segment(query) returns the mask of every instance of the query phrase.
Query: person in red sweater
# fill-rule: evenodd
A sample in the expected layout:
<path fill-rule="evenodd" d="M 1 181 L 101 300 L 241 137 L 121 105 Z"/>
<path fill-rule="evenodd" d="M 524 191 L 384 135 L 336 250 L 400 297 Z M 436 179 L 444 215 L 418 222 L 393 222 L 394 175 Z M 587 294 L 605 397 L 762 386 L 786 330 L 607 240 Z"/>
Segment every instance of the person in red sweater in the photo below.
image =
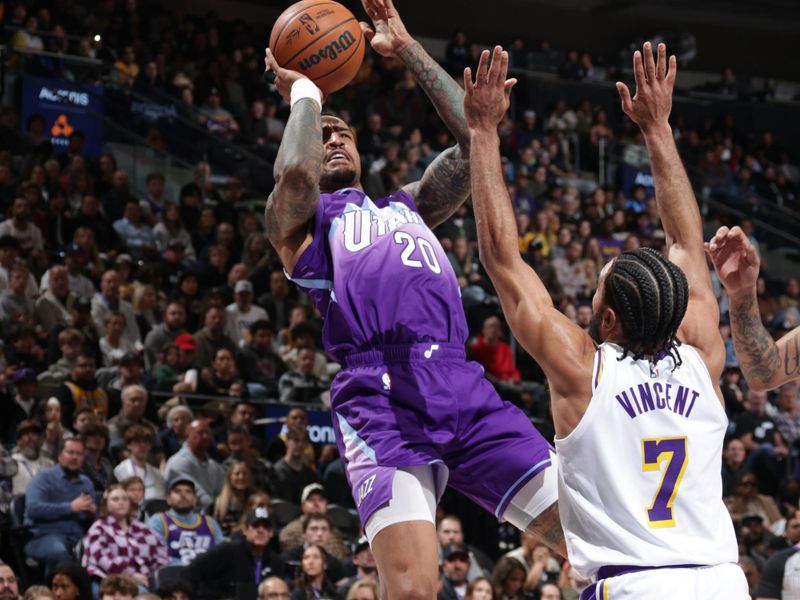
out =
<path fill-rule="evenodd" d="M 520 374 L 514 365 L 513 351 L 510 345 L 502 340 L 502 325 L 500 319 L 495 316 L 490 316 L 484 321 L 481 333 L 470 346 L 470 351 L 473 359 L 480 363 L 484 368 L 487 375 L 490 380 L 496 379 L 502 382 L 519 382 L 521 378 Z"/>

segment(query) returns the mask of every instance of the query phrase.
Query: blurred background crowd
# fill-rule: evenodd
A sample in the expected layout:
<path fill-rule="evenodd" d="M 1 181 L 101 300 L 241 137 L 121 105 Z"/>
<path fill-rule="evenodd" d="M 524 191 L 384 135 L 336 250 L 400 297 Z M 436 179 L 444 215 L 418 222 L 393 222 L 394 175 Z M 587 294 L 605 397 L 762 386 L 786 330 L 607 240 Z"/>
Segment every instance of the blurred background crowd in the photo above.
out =
<path fill-rule="evenodd" d="M 272 168 L 289 110 L 263 78 L 263 48 L 269 24 L 173 12 L 167 5 L 131 0 L 2 2 L 4 51 L 0 121 L 0 520 L 0 598 L 224 598 L 380 600 L 374 560 L 363 537 L 326 412 L 330 382 L 339 368 L 320 348 L 321 316 L 287 279 L 264 233 L 263 206 L 273 183 Z M 542 278 L 560 310 L 587 329 L 599 269 L 626 248 L 664 246 L 642 140 L 618 108 L 612 81 L 629 78 L 627 58 L 594 55 L 546 41 L 507 40 L 517 85 L 511 111 L 501 126 L 501 152 L 507 184 L 517 217 L 520 252 Z M 764 324 L 776 338 L 800 324 L 800 214 L 798 152 L 780 128 L 785 107 L 796 109 L 796 84 L 741 78 L 729 68 L 676 98 L 672 127 L 702 208 L 707 238 L 721 225 L 741 225 L 763 258 L 758 300 Z M 723 457 L 724 495 L 739 534 L 741 563 L 753 590 L 770 556 L 800 541 L 800 395 L 795 384 L 767 394 L 750 391 L 738 368 L 727 319 L 727 299 L 712 270 L 722 314 L 719 327 L 728 349 L 722 387 L 731 426 Z M 355 129 L 367 195 L 378 198 L 420 178 L 428 163 L 454 142 L 403 65 L 368 52 L 354 83 L 328 99 L 328 105 Z M 440 504 L 441 599 L 575 599 L 584 585 L 566 562 L 449 490 Z M 469 201 L 435 231 L 456 271 L 471 332 L 468 349 L 502 397 L 520 406 L 546 437 L 554 436 L 543 373 L 510 336 L 490 282 L 479 262 L 474 221 Z M 457 79 L 484 47 L 457 31 L 451 39 L 425 43 Z M 687 61 L 693 45 L 682 39 Z"/>

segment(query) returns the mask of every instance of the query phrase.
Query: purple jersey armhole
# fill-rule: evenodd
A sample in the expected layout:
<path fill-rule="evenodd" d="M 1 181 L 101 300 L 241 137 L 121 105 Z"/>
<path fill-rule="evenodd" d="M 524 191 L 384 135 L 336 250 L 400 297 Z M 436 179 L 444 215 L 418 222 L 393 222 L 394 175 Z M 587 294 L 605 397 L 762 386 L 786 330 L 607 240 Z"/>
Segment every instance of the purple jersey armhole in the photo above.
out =
<path fill-rule="evenodd" d="M 325 206 L 326 194 L 321 194 L 313 220 L 313 229 L 312 240 L 308 247 L 302 253 L 289 276 L 291 280 L 296 281 L 300 286 L 302 281 L 332 280 L 331 263 L 327 243 L 327 239 Z"/>

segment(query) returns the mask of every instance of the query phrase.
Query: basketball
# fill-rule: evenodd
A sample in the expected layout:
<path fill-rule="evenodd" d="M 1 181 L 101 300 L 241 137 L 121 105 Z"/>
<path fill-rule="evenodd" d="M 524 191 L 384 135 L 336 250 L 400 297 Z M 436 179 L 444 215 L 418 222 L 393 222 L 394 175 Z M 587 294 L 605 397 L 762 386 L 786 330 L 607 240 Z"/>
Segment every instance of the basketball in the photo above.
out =
<path fill-rule="evenodd" d="M 327 95 L 340 89 L 349 83 L 356 74 L 363 60 L 366 43 L 357 19 L 348 9 L 336 2 L 328 0 L 303 0 L 292 5 L 283 12 L 274 24 L 270 37 L 269 46 L 276 60 L 281 67 L 306 74 Z"/>

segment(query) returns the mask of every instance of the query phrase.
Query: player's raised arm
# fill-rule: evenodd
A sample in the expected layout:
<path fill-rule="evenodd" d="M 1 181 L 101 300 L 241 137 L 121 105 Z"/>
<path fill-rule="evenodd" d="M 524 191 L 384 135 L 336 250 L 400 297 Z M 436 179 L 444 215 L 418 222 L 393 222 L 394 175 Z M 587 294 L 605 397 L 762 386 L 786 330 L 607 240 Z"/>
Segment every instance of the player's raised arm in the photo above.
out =
<path fill-rule="evenodd" d="M 618 81 L 617 88 L 622 101 L 622 110 L 641 128 L 648 150 L 654 182 L 659 213 L 667 238 L 668 258 L 684 271 L 689 284 L 689 300 L 685 316 L 678 330 L 678 339 L 699 349 L 713 378 L 720 376 L 724 361 L 724 346 L 718 331 L 719 309 L 712 287 L 704 252 L 701 217 L 694 193 L 678 152 L 668 120 L 672 105 L 672 96 L 677 70 L 676 58 L 671 56 L 668 63 L 664 44 L 658 45 L 658 61 L 654 59 L 652 45 L 647 41 L 642 52 L 636 51 L 632 60 L 637 93 L 632 99 L 627 86 Z"/>
<path fill-rule="evenodd" d="M 757 391 L 767 391 L 789 382 L 800 378 L 800 328 L 796 328 L 776 342 L 762 324 L 757 299 L 757 282 L 760 266 L 760 260 L 755 249 L 739 226 L 731 229 L 722 226 L 706 247 L 719 277 L 729 296 L 731 329 L 737 357 L 749 387 Z"/>
<path fill-rule="evenodd" d="M 265 61 L 268 68 L 276 74 L 275 84 L 279 92 L 286 101 L 291 103 L 291 111 L 274 166 L 275 187 L 269 197 L 265 213 L 267 236 L 277 251 L 286 269 L 291 272 L 297 260 L 310 239 L 308 224 L 315 212 L 319 197 L 319 183 L 323 158 L 321 119 L 321 94 L 312 81 L 300 73 L 279 67 L 268 48 Z"/>
<path fill-rule="evenodd" d="M 433 227 L 444 221 L 462 204 L 469 194 L 469 163 L 467 159 L 470 140 L 468 128 L 463 113 L 463 92 L 459 86 L 407 31 L 391 0 L 362 0 L 362 4 L 373 23 L 372 27 L 362 22 L 362 29 L 376 51 L 383 56 L 394 57 L 402 61 L 431 100 L 440 117 L 457 141 L 457 145 L 442 152 L 426 170 L 421 180 L 407 185 L 404 189 L 414 197 L 418 210 L 428 226 Z"/>
<path fill-rule="evenodd" d="M 509 105 L 509 95 L 515 80 L 506 80 L 508 56 L 499 46 L 494 49 L 490 68 L 488 50 L 482 53 L 474 81 L 470 69 L 465 70 L 465 113 L 471 136 L 470 162 L 473 204 L 477 225 L 480 257 L 497 291 L 506 317 L 514 334 L 523 346 L 545 370 L 552 393 L 553 402 L 563 405 L 554 411 L 557 433 L 571 430 L 577 423 L 591 396 L 591 378 L 595 347 L 590 337 L 555 308 L 548 292 L 535 272 L 522 259 L 519 253 L 515 217 L 502 175 L 497 128 Z M 571 403 L 582 404 L 579 411 L 570 410 Z"/>

